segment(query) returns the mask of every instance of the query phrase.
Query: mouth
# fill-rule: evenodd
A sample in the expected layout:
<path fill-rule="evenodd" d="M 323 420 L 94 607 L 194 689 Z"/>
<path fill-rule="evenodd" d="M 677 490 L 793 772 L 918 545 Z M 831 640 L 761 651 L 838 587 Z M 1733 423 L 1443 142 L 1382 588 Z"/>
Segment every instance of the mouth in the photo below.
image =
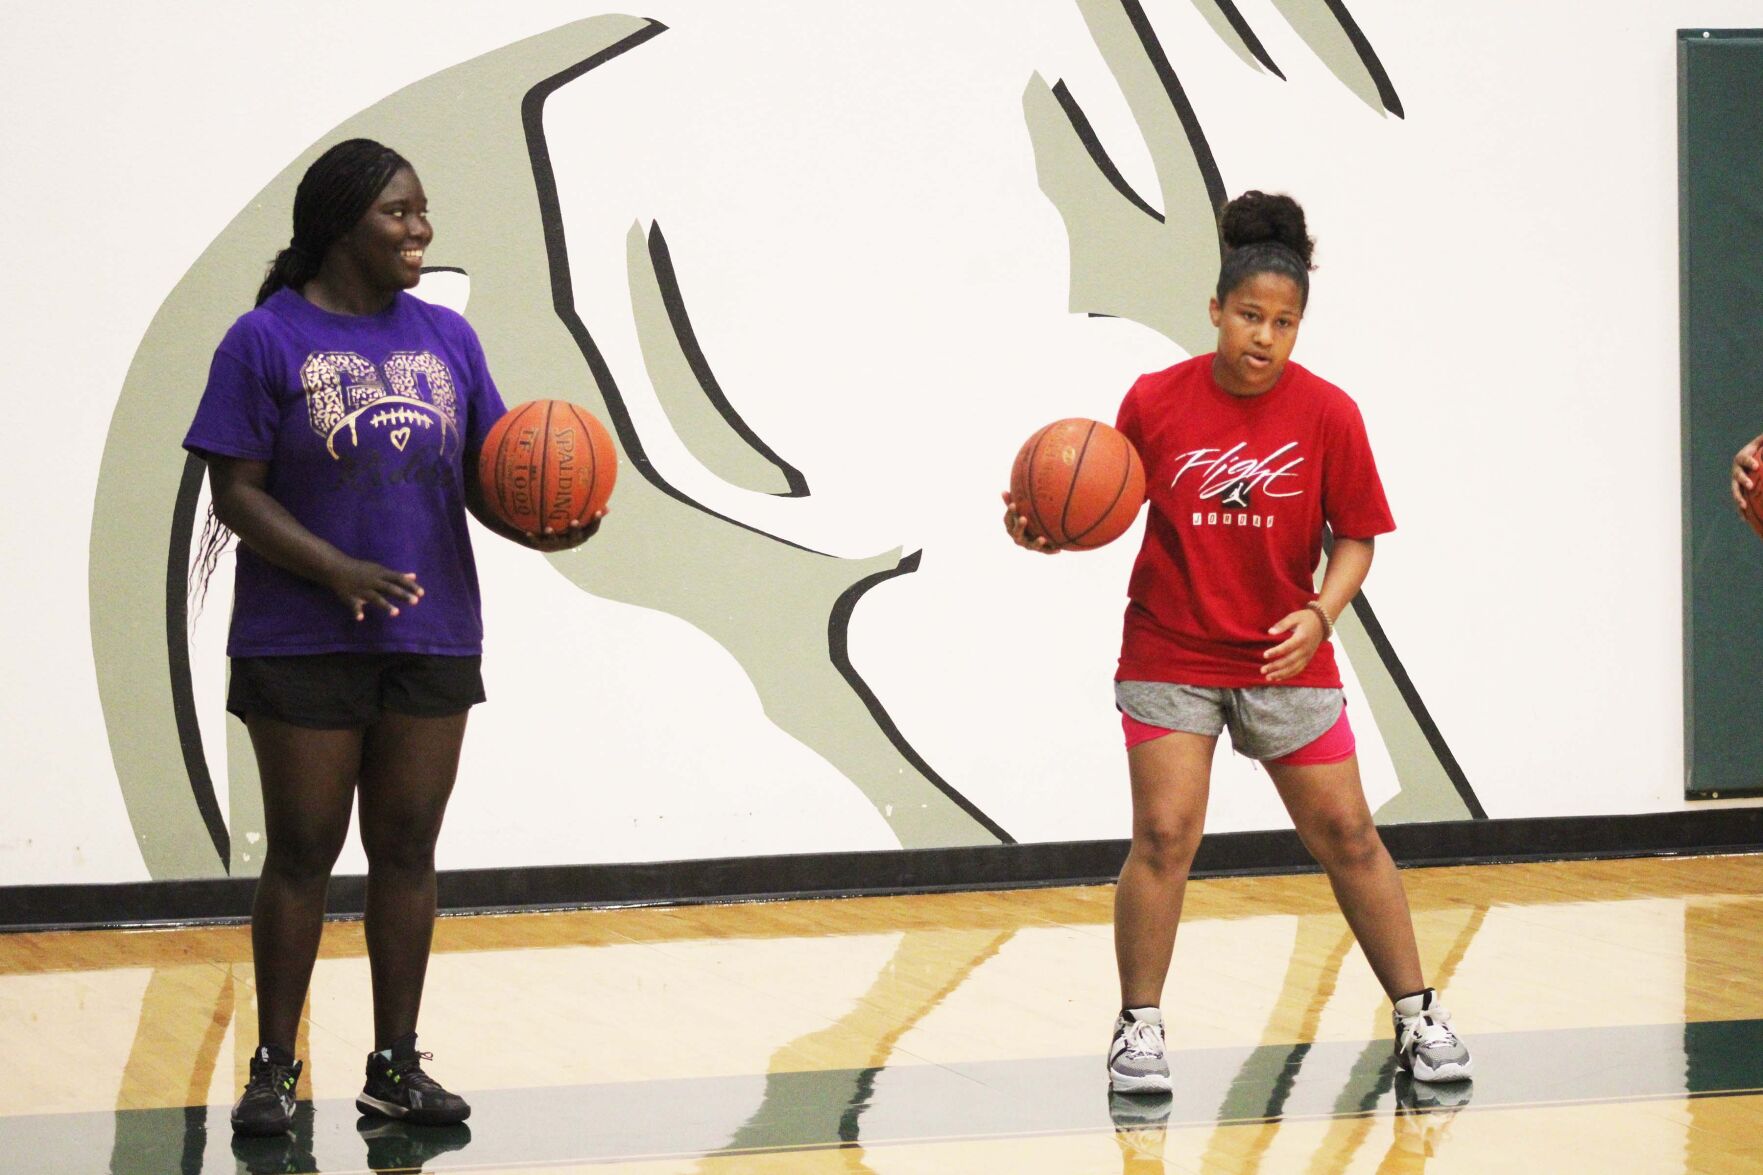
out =
<path fill-rule="evenodd" d="M 1271 357 L 1257 354 L 1250 353 L 1244 355 L 1244 362 L 1249 366 L 1258 369 L 1266 368 L 1271 365 Z"/>
<path fill-rule="evenodd" d="M 415 268 L 420 268 L 424 254 L 424 250 L 420 248 L 407 248 L 400 251 L 400 258 L 405 264 Z"/>

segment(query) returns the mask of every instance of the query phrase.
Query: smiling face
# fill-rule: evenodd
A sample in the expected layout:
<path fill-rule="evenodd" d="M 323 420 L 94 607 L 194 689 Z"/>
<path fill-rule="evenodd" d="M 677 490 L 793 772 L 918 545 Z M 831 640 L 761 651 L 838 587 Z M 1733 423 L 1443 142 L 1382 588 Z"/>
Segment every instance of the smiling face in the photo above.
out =
<path fill-rule="evenodd" d="M 395 173 L 352 229 L 335 243 L 327 260 L 334 263 L 366 292 L 387 296 L 415 286 L 420 279 L 423 255 L 434 234 L 427 217 L 427 200 L 420 181 L 412 169 L 405 167 Z"/>
<path fill-rule="evenodd" d="M 1303 312 L 1303 298 L 1296 282 L 1283 275 L 1263 272 L 1252 274 L 1227 295 L 1222 306 L 1215 297 L 1210 304 L 1210 318 L 1219 331 L 1212 375 L 1220 387 L 1236 396 L 1255 396 L 1270 390 L 1278 380 L 1294 346 Z"/>

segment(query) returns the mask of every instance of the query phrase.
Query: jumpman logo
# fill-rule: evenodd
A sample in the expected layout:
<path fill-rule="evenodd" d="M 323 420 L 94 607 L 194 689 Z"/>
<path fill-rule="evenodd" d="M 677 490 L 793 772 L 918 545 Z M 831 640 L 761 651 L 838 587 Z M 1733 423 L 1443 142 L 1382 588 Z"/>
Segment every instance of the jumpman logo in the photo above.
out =
<path fill-rule="evenodd" d="M 1250 505 L 1250 484 L 1248 479 L 1242 479 L 1227 487 L 1224 494 L 1220 500 L 1220 508 L 1227 508 L 1248 509 Z"/>

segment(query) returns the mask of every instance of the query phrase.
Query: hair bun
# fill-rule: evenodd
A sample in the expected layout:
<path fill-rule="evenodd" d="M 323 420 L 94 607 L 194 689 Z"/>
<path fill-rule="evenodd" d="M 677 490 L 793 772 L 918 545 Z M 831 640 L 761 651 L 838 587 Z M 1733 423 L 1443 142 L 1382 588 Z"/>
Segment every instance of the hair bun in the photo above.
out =
<path fill-rule="evenodd" d="M 1308 236 L 1303 208 L 1290 196 L 1250 190 L 1230 201 L 1224 209 L 1220 219 L 1220 232 L 1224 243 L 1230 250 L 1265 242 L 1282 244 L 1296 253 L 1306 267 L 1310 267 L 1315 242 Z"/>

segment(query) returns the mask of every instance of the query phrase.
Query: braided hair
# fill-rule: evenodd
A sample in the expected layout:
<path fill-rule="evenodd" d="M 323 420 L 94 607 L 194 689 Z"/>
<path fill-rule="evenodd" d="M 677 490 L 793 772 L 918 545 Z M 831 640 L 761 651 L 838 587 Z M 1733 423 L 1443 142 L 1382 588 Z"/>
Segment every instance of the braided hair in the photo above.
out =
<path fill-rule="evenodd" d="M 396 151 L 370 139 L 356 138 L 334 144 L 309 166 L 298 185 L 293 206 L 293 233 L 289 246 L 277 254 L 258 292 L 255 305 L 261 305 L 281 288 L 299 289 L 316 276 L 330 247 L 353 228 L 394 175 L 410 163 Z"/>
<path fill-rule="evenodd" d="M 1304 211 L 1291 196 L 1249 190 L 1228 203 L 1220 216 L 1220 231 L 1225 250 L 1215 295 L 1222 306 L 1229 294 L 1255 275 L 1268 273 L 1289 278 L 1299 290 L 1301 307 L 1307 304 L 1314 240 L 1307 235 Z"/>
<path fill-rule="evenodd" d="M 289 245 L 275 256 L 255 298 L 258 307 L 282 288 L 300 289 L 317 275 L 330 248 L 355 225 L 398 171 L 411 165 L 398 152 L 373 140 L 358 138 L 337 143 L 320 155 L 306 170 L 296 190 L 293 209 L 293 234 Z M 187 579 L 187 615 L 192 626 L 201 612 L 210 579 L 234 535 L 215 515 L 212 502 L 205 515 Z"/>

